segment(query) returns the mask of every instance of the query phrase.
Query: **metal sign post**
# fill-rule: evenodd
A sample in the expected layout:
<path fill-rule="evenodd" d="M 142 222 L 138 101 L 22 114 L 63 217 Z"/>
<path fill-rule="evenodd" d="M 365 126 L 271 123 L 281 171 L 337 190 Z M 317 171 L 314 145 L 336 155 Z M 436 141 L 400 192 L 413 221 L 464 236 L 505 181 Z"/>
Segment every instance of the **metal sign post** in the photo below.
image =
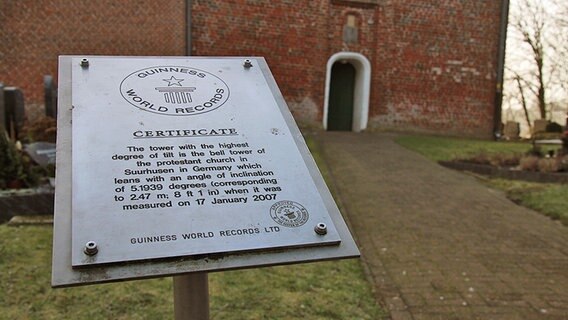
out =
<path fill-rule="evenodd" d="M 209 304 L 208 281 L 208 275 L 205 271 L 199 273 L 195 273 L 176 276 L 173 277 L 174 297 L 174 314 L 176 320 L 205 320 L 209 319 Z"/>

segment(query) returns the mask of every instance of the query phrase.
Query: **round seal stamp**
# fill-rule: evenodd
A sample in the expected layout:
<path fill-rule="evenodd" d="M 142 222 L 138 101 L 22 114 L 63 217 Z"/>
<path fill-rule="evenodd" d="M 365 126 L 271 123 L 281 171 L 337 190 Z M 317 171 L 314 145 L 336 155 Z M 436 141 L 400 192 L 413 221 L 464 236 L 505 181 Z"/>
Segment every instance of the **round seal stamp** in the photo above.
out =
<path fill-rule="evenodd" d="M 154 66 L 135 71 L 121 81 L 120 90 L 122 97 L 133 106 L 142 110 L 158 114 L 176 116 L 187 116 L 205 113 L 216 109 L 223 105 L 229 98 L 229 88 L 223 80 L 210 72 L 186 66 Z"/>
<path fill-rule="evenodd" d="M 272 219 L 277 223 L 283 226 L 288 227 L 298 227 L 303 225 L 307 222 L 309 218 L 309 214 L 307 210 L 300 204 L 293 201 L 280 201 L 272 205 L 270 209 L 270 214 Z"/>

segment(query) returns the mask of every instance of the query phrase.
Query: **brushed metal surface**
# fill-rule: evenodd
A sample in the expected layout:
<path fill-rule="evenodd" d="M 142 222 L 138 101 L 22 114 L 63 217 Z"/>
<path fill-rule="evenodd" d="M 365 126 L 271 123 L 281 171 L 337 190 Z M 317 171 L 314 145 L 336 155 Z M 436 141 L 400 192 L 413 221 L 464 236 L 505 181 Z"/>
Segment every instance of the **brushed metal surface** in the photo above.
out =
<path fill-rule="evenodd" d="M 252 68 L 244 68 L 241 59 L 89 58 L 89 68 L 80 67 L 81 58 L 72 59 L 72 166 L 73 266 L 195 255 L 304 246 L 337 244 L 340 239 L 285 120 L 262 72 L 254 59 Z M 89 241 L 97 242 L 98 252 L 94 255 L 86 254 L 84 248 Z M 314 232 L 316 223 L 328 223 L 328 234 L 321 235 Z"/>
<path fill-rule="evenodd" d="M 253 67 L 247 70 L 242 67 L 243 58 L 221 58 L 212 73 L 229 73 L 232 69 L 236 76 L 220 76 L 234 92 L 243 92 L 240 99 L 229 98 L 221 107 L 200 115 L 181 116 L 161 115 L 138 108 L 125 101 L 117 87 L 114 92 L 101 92 L 110 83 L 116 84 L 124 78 L 108 75 L 119 71 L 116 57 L 90 57 L 88 70 L 80 68 L 81 57 L 60 57 L 60 72 L 58 136 L 57 183 L 52 285 L 56 287 L 171 275 L 202 271 L 210 271 L 355 257 L 360 254 L 313 161 L 264 60 L 252 57 Z M 176 208 L 164 208 L 151 212 L 145 209 L 125 212 L 114 198 L 116 183 L 107 181 L 122 173 L 128 161 L 108 160 L 128 142 L 134 141 L 138 147 L 179 145 L 178 139 L 213 141 L 227 143 L 247 142 L 257 149 L 264 148 L 267 156 L 251 158 L 248 162 L 257 163 L 272 171 L 282 189 L 275 200 L 231 204 L 229 211 L 225 205 L 208 205 L 206 211 L 190 205 L 187 211 Z M 224 125 L 227 119 L 235 124 L 238 135 L 225 137 L 195 137 L 134 139 L 131 130 L 143 127 L 149 131 L 165 130 L 169 128 L 195 127 L 195 123 L 207 128 Z M 215 237 L 197 239 L 204 247 L 178 245 L 183 241 L 160 241 L 156 243 L 134 245 L 129 241 L 143 230 L 151 234 L 166 233 L 200 232 L 192 226 L 211 229 Z M 309 219 L 300 226 L 283 226 L 271 217 L 271 209 L 282 200 L 300 204 L 309 213 Z M 175 59 L 175 65 L 190 65 L 195 68 L 208 69 L 205 59 L 183 57 L 156 62 L 161 65 Z M 222 230 L 243 230 L 251 227 L 264 231 L 249 237 L 241 235 L 217 236 Z M 99 250 L 94 258 L 84 256 L 85 243 L 95 240 Z M 323 237 L 313 232 L 316 223 L 326 223 L 329 232 Z M 84 111 L 76 112 L 84 104 L 88 106 L 91 100 L 97 107 L 95 114 Z M 109 65 L 105 76 L 92 75 L 94 69 L 103 65 Z M 147 58 L 127 58 L 136 62 L 133 67 L 146 67 Z M 84 83 L 95 83 L 96 90 L 81 90 Z M 129 118 L 117 127 L 112 125 L 115 119 Z M 264 232 L 269 227 L 278 227 L 281 232 Z M 285 202 L 272 211 L 284 211 Z M 208 121 L 199 122 L 196 118 L 205 115 Z M 243 81 L 244 76 L 258 80 Z M 75 136 L 75 130 L 85 131 Z M 96 161 L 108 162 L 104 166 Z M 73 269 L 72 265 L 85 266 Z M 83 82 L 76 80 L 83 75 Z M 157 117 L 169 120 L 153 120 Z M 226 181 L 244 180 L 235 178 Z M 129 263 L 121 262 L 143 260 Z"/>

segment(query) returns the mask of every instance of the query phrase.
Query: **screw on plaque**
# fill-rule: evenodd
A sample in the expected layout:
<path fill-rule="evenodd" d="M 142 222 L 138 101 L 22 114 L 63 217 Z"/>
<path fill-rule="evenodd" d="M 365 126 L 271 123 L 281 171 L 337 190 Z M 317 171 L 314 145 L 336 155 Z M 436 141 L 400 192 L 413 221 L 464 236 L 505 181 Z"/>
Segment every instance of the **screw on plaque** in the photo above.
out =
<path fill-rule="evenodd" d="M 246 69 L 247 67 L 247 69 L 252 67 L 253 65 L 252 66 L 252 61 L 249 59 L 245 59 L 243 65 Z"/>
<path fill-rule="evenodd" d="M 321 222 L 317 224 L 314 229 L 315 233 L 319 235 L 323 235 L 327 234 L 327 225 L 324 223 Z"/>
<path fill-rule="evenodd" d="M 87 255 L 92 256 L 97 254 L 98 252 L 98 248 L 96 242 L 92 241 L 88 241 L 90 242 L 87 242 L 84 249 L 84 253 Z"/>
<path fill-rule="evenodd" d="M 88 68 L 89 66 L 89 60 L 85 58 L 83 58 L 80 63 L 80 66 L 83 68 Z"/>

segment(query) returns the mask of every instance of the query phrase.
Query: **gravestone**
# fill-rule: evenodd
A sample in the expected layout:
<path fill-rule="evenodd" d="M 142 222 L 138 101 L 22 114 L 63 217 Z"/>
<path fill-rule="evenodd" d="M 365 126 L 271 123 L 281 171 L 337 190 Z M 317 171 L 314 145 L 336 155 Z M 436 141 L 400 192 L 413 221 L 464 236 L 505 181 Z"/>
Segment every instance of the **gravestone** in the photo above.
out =
<path fill-rule="evenodd" d="M 44 92 L 45 108 L 45 112 L 46 116 L 57 119 L 57 89 L 55 84 L 51 75 L 44 75 Z"/>
<path fill-rule="evenodd" d="M 512 121 L 507 121 L 504 127 L 503 133 L 506 139 L 515 140 L 515 139 L 519 139 L 520 131 L 520 125 L 518 122 Z"/>
<path fill-rule="evenodd" d="M 19 88 L 15 87 L 4 87 L 4 105 L 6 112 L 6 129 L 8 133 L 12 140 L 19 140 L 19 134 L 24 124 L 25 116 L 25 110 L 24 97 L 23 93 Z"/>
<path fill-rule="evenodd" d="M 56 144 L 47 142 L 37 142 L 29 144 L 24 146 L 24 150 L 35 162 L 41 166 L 47 166 L 51 164 L 55 165 L 56 153 Z"/>
<path fill-rule="evenodd" d="M 534 120 L 533 129 L 533 133 L 539 133 L 546 132 L 546 128 L 549 123 L 549 121 L 545 119 L 536 119 L 538 120 Z"/>
<path fill-rule="evenodd" d="M 563 132 L 563 128 L 559 123 L 555 122 L 549 122 L 546 127 L 546 132 L 553 133 L 561 133 Z"/>
<path fill-rule="evenodd" d="M 3 133 L 6 132 L 7 125 L 6 127 L 6 111 L 5 106 L 4 91 L 4 87 L 3 83 L 0 83 L 0 134 L 5 134 Z"/>

